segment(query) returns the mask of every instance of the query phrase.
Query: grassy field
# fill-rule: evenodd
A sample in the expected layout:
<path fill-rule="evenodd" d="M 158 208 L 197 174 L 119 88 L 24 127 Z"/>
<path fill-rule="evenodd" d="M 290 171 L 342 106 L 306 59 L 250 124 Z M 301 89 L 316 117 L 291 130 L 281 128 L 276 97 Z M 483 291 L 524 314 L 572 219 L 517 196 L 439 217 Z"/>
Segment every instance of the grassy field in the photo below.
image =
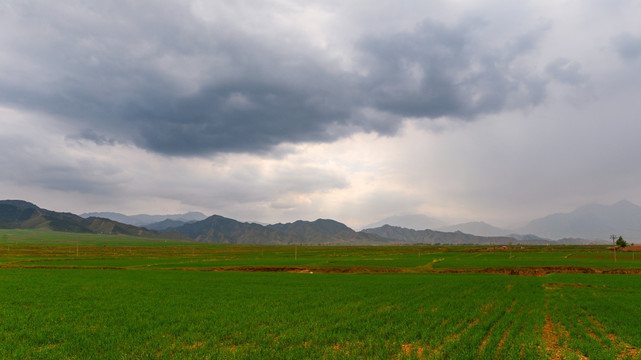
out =
<path fill-rule="evenodd" d="M 641 260 L 628 253 L 618 255 L 615 263 L 612 252 L 603 247 L 513 247 L 509 248 L 410 246 L 388 247 L 330 247 L 250 246 L 169 242 L 124 237 L 9 230 L 0 231 L 0 359 L 254 359 L 258 358 L 391 359 L 614 359 L 641 358 L 641 309 L 638 305 L 641 289 L 639 275 L 581 273 L 625 271 L 633 273 L 641 268 Z M 509 276 L 491 272 L 513 269 L 545 269 L 541 276 Z"/>

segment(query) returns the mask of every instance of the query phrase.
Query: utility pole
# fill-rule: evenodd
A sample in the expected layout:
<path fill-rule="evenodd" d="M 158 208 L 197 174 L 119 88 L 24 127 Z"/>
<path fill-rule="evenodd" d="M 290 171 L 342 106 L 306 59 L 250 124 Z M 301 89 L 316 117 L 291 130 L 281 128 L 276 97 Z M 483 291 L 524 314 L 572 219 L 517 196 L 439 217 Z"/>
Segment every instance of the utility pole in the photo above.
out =
<path fill-rule="evenodd" d="M 614 260 L 615 262 L 617 261 L 616 256 L 616 246 L 615 242 L 617 237 L 615 237 L 617 236 L 613 234 L 611 235 L 610 236 L 611 241 L 612 239 L 613 245 Z"/>

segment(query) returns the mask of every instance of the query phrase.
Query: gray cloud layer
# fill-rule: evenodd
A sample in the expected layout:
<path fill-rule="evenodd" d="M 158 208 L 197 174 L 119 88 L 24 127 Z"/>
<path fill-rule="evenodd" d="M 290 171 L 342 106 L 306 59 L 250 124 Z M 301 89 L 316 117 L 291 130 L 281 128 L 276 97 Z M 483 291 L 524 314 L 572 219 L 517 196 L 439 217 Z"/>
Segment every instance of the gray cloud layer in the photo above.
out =
<path fill-rule="evenodd" d="M 127 143 L 162 154 L 175 155 L 196 155 L 226 152 L 265 152 L 282 143 L 329 142 L 358 131 L 395 134 L 403 117 L 427 118 L 452 117 L 467 119 L 504 110 L 534 106 L 544 100 L 547 77 L 566 82 L 583 81 L 576 63 L 553 63 L 541 74 L 517 67 L 518 59 L 533 49 L 544 31 L 516 35 L 498 47 L 486 44 L 476 35 L 482 21 L 463 21 L 456 25 L 447 25 L 426 19 L 412 30 L 383 35 L 367 35 L 354 44 L 356 70 L 344 70 L 320 49 L 305 43 L 293 33 L 292 38 L 251 32 L 234 18 L 205 22 L 181 2 L 114 2 L 100 3 L 68 2 L 63 5 L 46 2 L 29 3 L 10 1 L 0 17 L 4 34 L 0 39 L 2 48 L 7 57 L 0 65 L 0 102 L 6 106 L 39 111 L 70 124 L 76 129 L 69 138 L 83 138 L 100 144 Z M 622 57 L 633 52 L 633 46 L 623 44 Z"/>
<path fill-rule="evenodd" d="M 552 77 L 560 82 L 569 84 L 574 85 L 585 83 L 588 79 L 587 75 L 583 74 L 580 69 L 580 65 L 577 63 L 564 58 L 560 58 L 548 64 L 545 68 L 546 73 Z"/>
<path fill-rule="evenodd" d="M 173 213 L 196 210 L 249 220 L 283 221 L 329 217 L 361 224 L 396 214 L 419 212 L 440 216 L 508 223 L 593 202 L 612 203 L 624 198 L 641 204 L 639 150 L 639 83 L 634 75 L 641 71 L 641 39 L 638 25 L 639 7 L 627 2 L 606 1 L 559 3 L 532 1 L 487 0 L 468 2 L 410 0 L 399 4 L 381 0 L 265 1 L 241 0 L 233 2 L 196 0 L 84 1 L 5 0 L 0 2 L 0 191 L 7 197 L 25 199 L 53 209 L 76 211 L 112 210 L 136 213 Z"/>
<path fill-rule="evenodd" d="M 629 34 L 623 34 L 614 38 L 614 44 L 620 56 L 625 60 L 634 60 L 641 57 L 641 36 L 636 36 Z"/>

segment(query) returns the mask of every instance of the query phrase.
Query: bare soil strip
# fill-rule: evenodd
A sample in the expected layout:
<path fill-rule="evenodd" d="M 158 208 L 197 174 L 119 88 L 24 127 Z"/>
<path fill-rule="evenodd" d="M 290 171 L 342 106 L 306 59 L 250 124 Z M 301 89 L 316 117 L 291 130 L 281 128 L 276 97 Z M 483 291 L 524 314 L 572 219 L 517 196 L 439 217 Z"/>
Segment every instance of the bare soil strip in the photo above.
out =
<path fill-rule="evenodd" d="M 559 341 L 562 332 L 567 337 L 567 330 L 563 329 L 562 324 L 557 324 L 558 332 L 554 324 L 548 315 L 545 320 L 542 337 L 546 345 L 546 350 L 549 355 L 549 359 L 554 360 L 560 360 L 565 358 L 565 353 L 570 352 L 574 353 L 579 359 L 589 359 L 579 352 L 561 345 Z"/>
<path fill-rule="evenodd" d="M 511 326 L 505 330 L 500 339 L 495 353 L 496 357 L 499 358 L 504 346 L 508 336 L 510 334 Z"/>
<path fill-rule="evenodd" d="M 407 356 L 411 356 L 412 353 L 416 353 L 416 354 L 419 359 L 423 359 L 425 353 L 430 353 L 430 350 L 428 346 L 424 346 L 411 343 L 406 343 L 408 344 L 402 344 L 402 352 Z"/>
<path fill-rule="evenodd" d="M 507 268 L 491 268 L 469 269 L 441 269 L 432 271 L 432 272 L 443 273 L 488 273 L 510 275 L 539 276 L 543 276 L 554 273 L 574 273 L 597 274 L 641 274 L 641 268 L 633 269 L 602 269 L 585 267 L 565 266 L 547 266 L 543 267 L 529 267 Z"/>
<path fill-rule="evenodd" d="M 391 268 L 380 268 L 374 267 L 370 268 L 364 267 L 334 267 L 322 268 L 324 267 L 315 268 L 303 266 L 241 266 L 239 267 L 225 267 L 203 268 L 184 268 L 172 269 L 170 270 L 193 271 L 220 272 L 227 271 L 250 272 L 277 272 L 300 273 L 408 273 L 412 272 L 411 269 Z"/>
<path fill-rule="evenodd" d="M 29 264 L 28 263 L 50 262 L 73 261 L 86 261 L 101 260 L 105 260 L 110 259 L 105 257 L 87 258 L 74 257 L 72 258 L 58 258 L 36 259 L 32 259 L 15 261 L 4 263 L 4 265 Z"/>
<path fill-rule="evenodd" d="M 560 266 L 536 267 L 498 268 L 454 269 L 426 269 L 425 267 L 409 268 L 363 267 L 319 267 L 297 266 L 231 266 L 229 267 L 195 268 L 171 268 L 163 270 L 221 272 L 229 271 L 236 272 L 278 272 L 301 273 L 422 273 L 451 274 L 484 273 L 521 276 L 543 276 L 554 273 L 614 274 L 641 274 L 641 268 L 633 269 L 603 269 L 584 267 Z M 122 267 L 106 266 L 79 266 L 67 265 L 63 266 L 45 265 L 28 265 L 29 260 L 22 262 L 3 263 L 0 268 L 29 268 L 52 269 L 132 269 L 141 266 L 135 265 Z M 546 283 L 551 286 L 566 286 L 591 287 L 588 285 Z"/>
<path fill-rule="evenodd" d="M 493 331 L 497 324 L 498 324 L 500 320 L 501 319 L 497 320 L 485 334 L 480 345 L 479 344 L 478 352 L 479 356 L 482 354 L 489 341 Z"/>
<path fill-rule="evenodd" d="M 124 267 L 104 266 L 63 266 L 41 265 L 18 265 L 4 264 L 0 266 L 0 268 L 11 268 L 34 269 L 74 269 L 85 270 L 89 269 L 110 270 L 128 270 Z"/>
<path fill-rule="evenodd" d="M 542 336 L 544 341 L 546 345 L 546 351 L 550 354 L 549 359 L 562 359 L 562 353 L 561 349 L 559 345 L 559 337 L 557 333 L 554 329 L 554 325 L 549 316 L 546 316 L 545 323 L 543 330 Z"/>
<path fill-rule="evenodd" d="M 558 287 L 565 287 L 594 288 L 605 288 L 606 286 L 604 285 L 600 286 L 596 286 L 587 284 L 573 283 L 562 283 L 548 282 L 543 284 L 543 286 L 547 288 Z"/>
<path fill-rule="evenodd" d="M 578 323 L 583 327 L 586 332 L 590 337 L 598 342 L 599 342 L 602 347 L 606 347 L 606 346 L 603 342 L 602 338 L 597 335 L 592 328 L 591 328 L 587 325 L 580 319 L 578 319 Z"/>

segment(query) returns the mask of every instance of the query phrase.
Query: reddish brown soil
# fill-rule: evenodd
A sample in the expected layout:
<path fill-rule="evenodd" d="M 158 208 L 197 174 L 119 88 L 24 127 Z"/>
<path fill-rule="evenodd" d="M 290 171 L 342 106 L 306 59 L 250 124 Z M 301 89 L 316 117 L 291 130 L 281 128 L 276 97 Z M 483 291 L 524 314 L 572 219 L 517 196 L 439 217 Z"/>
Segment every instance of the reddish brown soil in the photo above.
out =
<path fill-rule="evenodd" d="M 303 273 L 445 273 L 449 274 L 468 273 L 486 273 L 510 275 L 533 276 L 544 276 L 553 273 L 577 273 L 600 274 L 641 274 L 641 269 L 598 269 L 594 268 L 561 266 L 513 268 L 491 268 L 469 269 L 441 269 L 435 270 L 431 269 L 427 270 L 423 268 L 419 269 L 406 268 L 358 267 L 327 267 L 313 268 L 302 266 L 296 266 L 292 267 L 288 266 L 279 267 L 267 266 L 246 266 L 244 267 L 191 268 L 173 269 L 174 270 L 199 271 L 232 271 L 255 272 L 280 272 Z M 572 286 L 570 285 L 564 284 L 564 286 Z"/>
<path fill-rule="evenodd" d="M 125 270 L 128 268 L 121 267 L 99 266 L 63 266 L 41 265 L 19 265 L 5 264 L 0 266 L 0 268 L 19 268 L 42 269 L 96 269 L 117 270 Z"/>
<path fill-rule="evenodd" d="M 632 245 L 624 248 L 621 248 L 617 249 L 618 251 L 629 252 L 641 252 L 641 245 Z"/>
<path fill-rule="evenodd" d="M 573 353 L 578 358 L 584 360 L 589 359 L 582 354 L 577 350 L 570 349 L 567 346 L 561 345 L 560 337 L 568 338 L 569 334 L 563 327 L 561 324 L 554 324 L 548 315 L 546 316 L 545 323 L 543 330 L 542 337 L 546 346 L 545 349 L 548 354 L 548 359 L 557 360 L 565 359 L 568 353 Z"/>
<path fill-rule="evenodd" d="M 641 274 L 641 268 L 635 269 L 601 269 L 584 267 L 562 266 L 534 267 L 502 268 L 453 269 L 427 269 L 423 267 L 417 268 L 395 268 L 373 267 L 324 267 L 290 266 L 240 266 L 235 267 L 193 268 L 174 268 L 168 270 L 183 271 L 196 271 L 219 272 L 227 271 L 246 272 L 278 272 L 301 273 L 441 273 L 448 274 L 481 273 L 528 276 L 543 276 L 554 273 L 575 273 L 598 274 Z M 28 265 L 28 261 L 1 264 L 0 268 L 30 268 L 53 269 L 113 269 L 124 270 L 130 267 L 96 266 L 66 266 L 44 265 Z M 572 286 L 572 284 L 560 284 L 557 286 Z"/>
<path fill-rule="evenodd" d="M 542 284 L 545 287 L 587 287 L 589 288 L 594 287 L 599 287 L 597 286 L 584 284 L 574 283 L 559 283 L 550 282 Z M 603 285 L 602 288 L 605 288 L 605 285 Z"/>
<path fill-rule="evenodd" d="M 598 274 L 641 274 L 641 269 L 601 269 L 584 267 L 564 266 L 547 266 L 545 267 L 533 267 L 511 268 L 492 268 L 470 269 L 442 269 L 433 271 L 433 272 L 444 273 L 487 273 L 511 275 L 540 276 L 544 276 L 553 273 L 575 273 Z"/>
<path fill-rule="evenodd" d="M 412 272 L 412 269 L 384 268 L 349 267 L 344 268 L 340 267 L 328 268 L 313 268 L 302 266 L 284 266 L 280 267 L 270 266 L 244 266 L 240 267 L 226 267 L 204 268 L 190 268 L 170 269 L 173 270 L 196 271 L 210 271 L 217 272 L 226 271 L 249 272 L 278 272 L 301 273 L 403 273 Z"/>

